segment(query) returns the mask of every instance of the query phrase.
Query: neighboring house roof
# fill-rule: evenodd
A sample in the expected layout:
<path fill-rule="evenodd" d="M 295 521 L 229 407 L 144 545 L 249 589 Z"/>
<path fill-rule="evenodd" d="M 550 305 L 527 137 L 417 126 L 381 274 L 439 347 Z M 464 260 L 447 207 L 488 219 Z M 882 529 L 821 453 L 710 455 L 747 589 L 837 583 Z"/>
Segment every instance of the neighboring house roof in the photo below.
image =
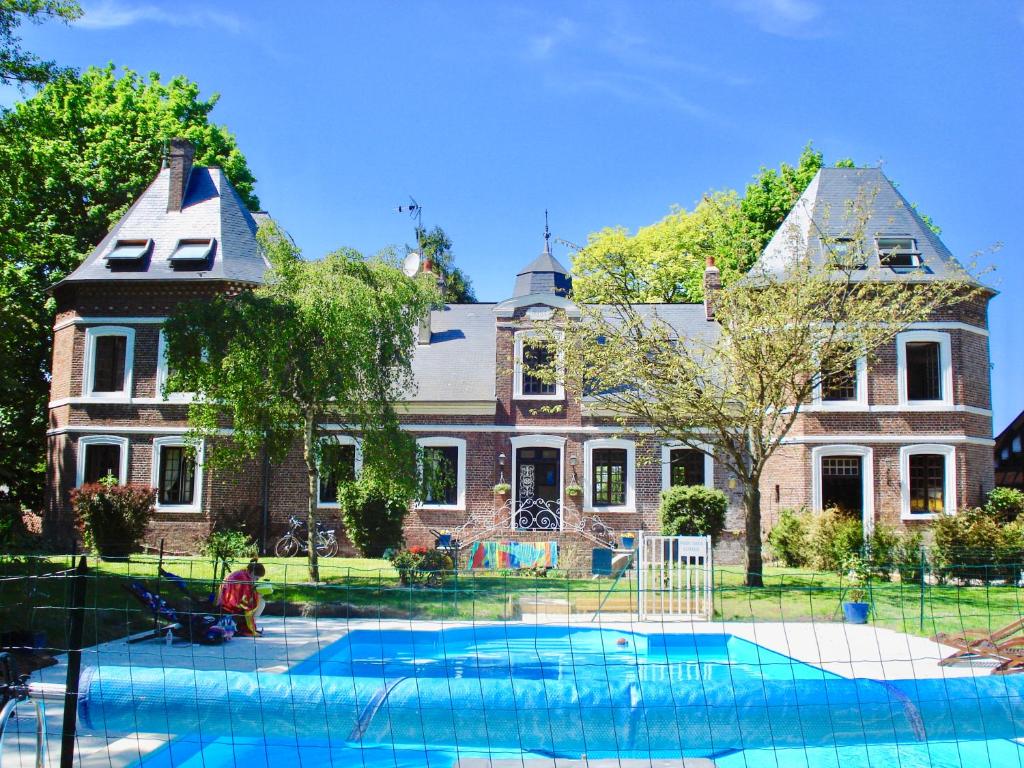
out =
<path fill-rule="evenodd" d="M 191 171 L 180 211 L 168 211 L 168 188 L 170 181 L 170 169 L 164 167 L 145 191 L 90 255 L 60 284 L 93 281 L 173 281 L 188 282 L 216 280 L 260 284 L 269 265 L 261 253 L 256 240 L 257 224 L 222 169 L 194 166 Z M 169 259 L 181 240 L 211 239 L 215 241 L 206 262 L 176 267 Z M 152 240 L 152 246 L 142 259 L 126 263 L 108 262 L 107 257 L 121 240 Z"/>
<path fill-rule="evenodd" d="M 868 258 L 864 278 L 874 280 L 930 281 L 950 278 L 970 279 L 968 273 L 882 171 L 876 168 L 822 168 L 816 174 L 762 254 L 758 264 L 771 274 L 781 274 L 795 257 L 807 254 L 817 263 L 824 263 L 825 255 L 822 240 L 863 234 Z M 921 266 L 917 268 L 881 268 L 873 239 L 878 237 L 910 237 L 916 241 Z"/>
<path fill-rule="evenodd" d="M 994 443 L 995 477 L 996 485 L 1012 487 L 1024 490 L 1024 449 L 1024 412 L 1022 412 L 996 437 Z M 1006 458 L 1002 458 L 1005 450 Z"/>

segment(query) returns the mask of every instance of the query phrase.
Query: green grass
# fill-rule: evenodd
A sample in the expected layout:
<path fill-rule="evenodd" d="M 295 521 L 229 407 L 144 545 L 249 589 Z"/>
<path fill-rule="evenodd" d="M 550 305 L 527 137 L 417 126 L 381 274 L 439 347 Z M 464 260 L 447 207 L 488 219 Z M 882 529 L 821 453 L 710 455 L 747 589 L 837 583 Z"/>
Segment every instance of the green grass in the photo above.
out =
<path fill-rule="evenodd" d="M 313 607 L 326 616 L 483 620 L 516 619 L 519 609 L 557 614 L 594 612 L 603 600 L 608 613 L 634 612 L 637 605 L 636 585 L 633 580 L 574 578 L 555 572 L 544 578 L 511 575 L 468 573 L 449 578 L 441 588 L 403 587 L 390 564 L 382 560 L 334 558 L 321 561 L 321 584 L 310 584 L 304 559 L 269 558 L 262 560 L 275 587 L 272 601 Z M 967 628 L 995 628 L 1020 617 L 1024 608 L 1020 589 L 1010 586 L 966 586 L 873 582 L 871 586 L 872 621 L 875 625 L 924 636 Z M 764 588 L 752 589 L 744 586 L 744 574 L 739 568 L 719 567 L 714 572 L 714 618 L 726 621 L 840 621 L 844 582 L 838 575 L 780 568 L 767 568 Z M 71 560 L 66 557 L 0 562 L 0 626 L 24 628 L 47 633 L 51 647 L 66 648 L 67 605 L 69 601 L 69 579 L 39 577 L 71 566 Z M 127 562 L 106 562 L 90 559 L 85 634 L 87 645 L 106 641 L 151 627 L 150 617 L 123 588 L 129 580 L 152 580 L 156 573 L 156 557 L 134 556 Z M 212 562 L 201 558 L 165 559 L 165 568 L 189 579 L 195 593 L 209 593 L 217 584 Z"/>

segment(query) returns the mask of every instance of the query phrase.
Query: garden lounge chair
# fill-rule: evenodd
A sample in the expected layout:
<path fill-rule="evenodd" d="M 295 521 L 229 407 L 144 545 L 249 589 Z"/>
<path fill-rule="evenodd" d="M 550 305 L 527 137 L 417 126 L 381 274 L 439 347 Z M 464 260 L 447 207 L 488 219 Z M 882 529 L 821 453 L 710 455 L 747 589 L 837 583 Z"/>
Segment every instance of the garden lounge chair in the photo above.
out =
<path fill-rule="evenodd" d="M 959 662 L 985 658 L 1006 661 L 999 649 L 1012 650 L 1015 656 L 1024 656 L 1024 637 L 1013 637 L 1024 632 L 1024 617 L 1022 617 L 995 631 L 969 630 L 957 633 L 939 633 L 932 638 L 935 642 L 955 648 L 956 652 L 940 660 L 940 666 L 945 666 Z"/>

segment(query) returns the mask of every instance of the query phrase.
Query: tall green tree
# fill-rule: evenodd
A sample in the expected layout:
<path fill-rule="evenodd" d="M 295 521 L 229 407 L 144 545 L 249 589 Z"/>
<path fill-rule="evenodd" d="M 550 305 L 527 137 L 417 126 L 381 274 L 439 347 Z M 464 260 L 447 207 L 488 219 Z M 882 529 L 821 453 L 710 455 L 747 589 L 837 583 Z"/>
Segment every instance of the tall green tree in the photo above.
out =
<path fill-rule="evenodd" d="M 477 301 L 470 278 L 454 263 L 454 255 L 452 251 L 452 241 L 441 227 L 437 226 L 430 230 L 417 225 L 416 232 L 418 247 L 423 257 L 429 259 L 444 279 L 443 301 L 447 303 L 473 303 Z"/>
<path fill-rule="evenodd" d="M 719 192 L 706 195 L 692 211 L 677 209 L 656 224 L 641 228 L 632 236 L 624 227 L 609 228 L 590 236 L 587 246 L 573 260 L 573 295 L 578 302 L 605 303 L 626 292 L 637 302 L 661 303 L 698 302 L 703 298 L 703 274 L 707 256 L 714 256 L 726 282 L 730 282 L 747 272 L 756 259 L 759 250 L 760 232 L 742 213 L 739 197 L 735 192 Z"/>
<path fill-rule="evenodd" d="M 862 356 L 870 360 L 910 324 L 931 318 L 936 311 L 976 297 L 980 288 L 965 274 L 949 281 L 909 284 L 881 278 L 880 267 L 862 269 L 863 255 L 871 243 L 864 203 L 858 203 L 857 226 L 852 238 L 859 245 L 847 251 L 833 250 L 836 241 L 825 242 L 831 252 L 826 260 L 816 259 L 817 247 L 801 241 L 799 232 L 791 233 L 792 263 L 780 274 L 757 271 L 725 288 L 715 301 L 719 337 L 683 336 L 655 314 L 637 309 L 633 291 L 624 285 L 618 295 L 605 297 L 609 308 L 582 305 L 583 319 L 552 329 L 546 343 L 559 346 L 567 390 L 578 395 L 586 391 L 596 408 L 615 417 L 626 433 L 636 424 L 650 425 L 657 437 L 675 440 L 701 451 L 709 445 L 715 458 L 737 478 L 743 490 L 749 586 L 762 586 L 760 479 L 767 463 L 783 443 L 815 388 L 830 376 L 849 376 Z M 560 344 L 557 331 L 565 333 Z"/>
<path fill-rule="evenodd" d="M 166 323 L 169 368 L 176 372 L 168 383 L 169 390 L 196 392 L 189 414 L 191 439 L 205 441 L 208 465 L 233 465 L 266 449 L 271 461 L 281 462 L 297 442 L 301 445 L 307 473 L 310 579 L 319 581 L 318 559 L 314 540 L 317 518 L 318 471 L 322 456 L 322 441 L 332 433 L 325 425 L 339 425 L 342 432 L 362 437 L 364 465 L 383 468 L 391 478 L 407 478 L 410 499 L 416 487 L 415 441 L 400 429 L 394 404 L 414 387 L 411 369 L 418 321 L 438 297 L 429 278 L 408 278 L 396 267 L 380 259 L 366 260 L 353 250 L 340 250 L 319 261 L 303 261 L 296 246 L 274 223 L 259 231 L 259 240 L 272 265 L 264 285 L 251 292 L 183 304 Z M 229 436 L 221 434 L 224 426 L 232 427 Z"/>
<path fill-rule="evenodd" d="M 702 275 L 707 256 L 714 256 L 722 274 L 723 283 L 727 285 L 747 272 L 819 169 L 824 166 L 824 156 L 809 144 L 804 147 L 795 167 L 783 162 L 778 169 L 762 167 L 742 195 L 734 191 L 709 192 L 692 210 L 678 208 L 661 220 L 632 234 L 624 228 L 609 228 L 589 236 L 587 245 L 573 258 L 574 298 L 582 302 L 603 302 L 624 287 L 632 291 L 632 301 L 656 303 L 699 302 L 703 297 Z M 839 160 L 836 167 L 852 167 L 852 160 Z"/>
<path fill-rule="evenodd" d="M 82 13 L 79 3 L 74 0 L 0 0 L 0 81 L 20 86 L 44 84 L 62 71 L 55 61 L 42 59 L 22 48 L 18 31 L 23 22 L 41 23 L 47 20 L 56 20 L 67 23 L 80 17 Z"/>
<path fill-rule="evenodd" d="M 201 98 L 198 85 L 180 76 L 163 83 L 155 73 L 146 78 L 127 70 L 119 76 L 113 66 L 62 75 L 28 99 L 0 113 L 0 482 L 14 501 L 37 507 L 41 502 L 45 456 L 46 409 L 54 308 L 46 290 L 74 269 L 147 186 L 159 170 L 166 143 L 177 135 L 190 139 L 197 147 L 196 163 L 222 167 L 251 209 L 259 206 L 253 191 L 255 180 L 233 136 L 223 127 L 212 124 L 209 117 L 219 97 Z"/>

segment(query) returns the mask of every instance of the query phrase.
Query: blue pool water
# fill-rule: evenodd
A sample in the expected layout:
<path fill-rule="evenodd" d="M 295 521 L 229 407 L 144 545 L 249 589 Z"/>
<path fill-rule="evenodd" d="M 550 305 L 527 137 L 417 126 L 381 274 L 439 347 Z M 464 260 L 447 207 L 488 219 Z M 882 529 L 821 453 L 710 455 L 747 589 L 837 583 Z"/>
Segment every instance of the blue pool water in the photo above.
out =
<path fill-rule="evenodd" d="M 604 629 L 511 625 L 490 625 L 439 630 L 357 629 L 289 670 L 289 675 L 380 679 L 384 689 L 393 681 L 430 680 L 481 681 L 481 685 L 537 681 L 576 685 L 581 690 L 616 684 L 637 684 L 638 689 L 656 690 L 682 682 L 734 690 L 769 690 L 774 686 L 799 685 L 803 682 L 839 680 L 838 676 L 728 634 L 637 633 Z M 316 739 L 303 740 L 298 746 L 269 738 L 218 738 L 210 740 L 181 737 L 140 761 L 145 768 L 235 768 L 289 768 L 293 766 L 364 766 L 368 768 L 451 768 L 459 758 L 480 757 L 524 759 L 549 755 L 486 748 L 478 745 L 416 747 L 408 744 L 364 748 L 355 742 L 341 746 Z M 964 741 L 922 741 L 833 747 L 692 751 L 668 743 L 640 753 L 618 752 L 590 757 L 712 757 L 719 768 L 877 768 L 884 765 L 905 768 L 1024 768 L 1024 748 L 1008 738 Z M 601 713 L 593 713 L 595 725 Z"/>

